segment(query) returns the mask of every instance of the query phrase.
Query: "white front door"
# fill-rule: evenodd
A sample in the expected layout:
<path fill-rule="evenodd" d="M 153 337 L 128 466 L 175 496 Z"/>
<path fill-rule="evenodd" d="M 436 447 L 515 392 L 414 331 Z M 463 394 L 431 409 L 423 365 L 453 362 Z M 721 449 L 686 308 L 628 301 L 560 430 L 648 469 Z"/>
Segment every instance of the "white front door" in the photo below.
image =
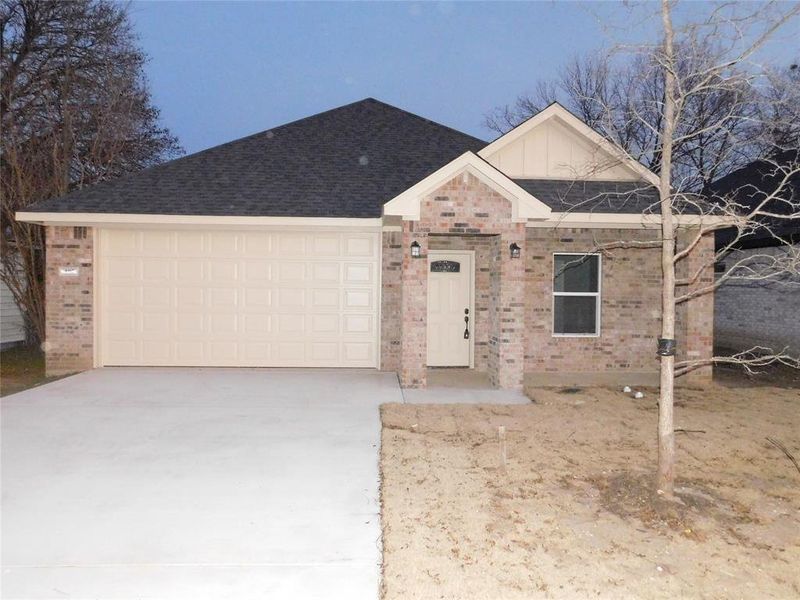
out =
<path fill-rule="evenodd" d="M 473 253 L 457 251 L 430 251 L 428 269 L 427 344 L 427 366 L 471 366 L 471 354 L 474 318 L 473 311 Z"/>

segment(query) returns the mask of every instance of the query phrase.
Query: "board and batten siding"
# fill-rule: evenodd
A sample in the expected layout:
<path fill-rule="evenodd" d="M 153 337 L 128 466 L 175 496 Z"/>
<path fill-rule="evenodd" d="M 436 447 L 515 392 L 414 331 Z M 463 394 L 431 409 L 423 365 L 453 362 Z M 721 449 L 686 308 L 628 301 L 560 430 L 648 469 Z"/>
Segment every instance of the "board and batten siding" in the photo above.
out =
<path fill-rule="evenodd" d="M 512 178 L 574 179 L 591 180 L 637 181 L 640 177 L 624 165 L 619 160 L 574 131 L 558 118 L 552 118 L 507 145 L 485 157 L 488 162 Z"/>
<path fill-rule="evenodd" d="M 13 295 L 9 288 L 2 282 L 0 282 L 0 343 L 3 346 L 14 344 L 25 340 L 25 335 L 24 320 L 21 311 L 14 300 Z"/>

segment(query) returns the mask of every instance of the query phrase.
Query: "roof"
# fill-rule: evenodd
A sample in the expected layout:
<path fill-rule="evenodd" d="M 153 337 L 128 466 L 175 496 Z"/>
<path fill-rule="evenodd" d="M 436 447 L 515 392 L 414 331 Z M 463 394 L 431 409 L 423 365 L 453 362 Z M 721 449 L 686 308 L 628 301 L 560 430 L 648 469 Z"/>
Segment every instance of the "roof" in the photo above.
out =
<path fill-rule="evenodd" d="M 784 178 L 783 169 L 796 169 L 800 156 L 796 149 L 778 153 L 772 160 L 760 160 L 754 161 L 734 171 L 712 183 L 709 190 L 719 203 L 724 198 L 736 202 L 745 214 L 754 209 L 769 195 L 775 193 Z M 770 229 L 759 228 L 752 233 L 743 235 L 735 245 L 741 248 L 751 248 L 764 247 L 780 244 L 782 240 L 800 240 L 800 219 L 776 218 L 762 217 L 758 219 Z M 785 184 L 783 192 L 765 204 L 763 210 L 778 215 L 790 215 L 797 212 L 797 204 L 800 200 L 800 173 L 794 173 Z M 716 244 L 718 249 L 730 244 L 737 235 L 735 229 L 724 229 L 716 232 Z"/>
<path fill-rule="evenodd" d="M 534 197 L 547 205 L 555 212 L 569 212 L 619 214 L 637 214 L 658 212 L 659 193 L 656 188 L 644 182 L 618 181 L 585 181 L 541 179 L 513 179 L 517 184 Z"/>
<path fill-rule="evenodd" d="M 61 197 L 44 201 L 26 209 L 30 212 L 59 212 L 231 216 L 274 216 L 364 218 L 381 217 L 383 204 L 466 151 L 476 151 L 486 145 L 484 141 L 379 101 L 368 98 L 119 178 L 81 189 Z"/>

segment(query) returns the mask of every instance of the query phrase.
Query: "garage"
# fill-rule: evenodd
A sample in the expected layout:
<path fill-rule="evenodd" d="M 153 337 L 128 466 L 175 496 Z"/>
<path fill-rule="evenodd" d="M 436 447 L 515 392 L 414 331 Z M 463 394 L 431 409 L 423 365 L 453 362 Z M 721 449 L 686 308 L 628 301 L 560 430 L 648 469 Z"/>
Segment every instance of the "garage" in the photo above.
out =
<path fill-rule="evenodd" d="M 379 233 L 366 231 L 305 230 L 295 231 L 104 228 L 97 230 L 97 362 L 102 366 L 241 366 L 266 367 L 378 367 L 378 298 L 380 246 Z"/>

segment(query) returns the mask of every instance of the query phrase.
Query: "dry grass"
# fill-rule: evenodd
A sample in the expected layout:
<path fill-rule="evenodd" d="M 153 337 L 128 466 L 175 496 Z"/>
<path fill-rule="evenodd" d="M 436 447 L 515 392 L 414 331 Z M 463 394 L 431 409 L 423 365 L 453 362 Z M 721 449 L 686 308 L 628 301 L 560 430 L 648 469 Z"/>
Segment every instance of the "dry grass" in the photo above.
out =
<path fill-rule="evenodd" d="M 6 396 L 52 380 L 45 377 L 45 365 L 43 353 L 37 348 L 20 346 L 0 351 L 0 396 Z"/>
<path fill-rule="evenodd" d="M 800 394 L 797 389 L 712 387 L 679 390 L 675 427 L 707 432 L 677 434 L 680 505 L 654 501 L 651 472 L 654 466 L 657 407 L 652 389 L 642 401 L 616 391 L 596 388 L 570 393 L 549 389 L 530 390 L 533 404 L 520 406 L 430 405 L 384 405 L 381 463 L 384 536 L 384 598 L 484 598 L 493 600 L 531 598 L 800 598 L 800 474 L 782 452 L 764 438 L 771 435 L 800 458 Z M 508 461 L 503 468 L 497 432 L 499 425 L 507 428 Z"/>

